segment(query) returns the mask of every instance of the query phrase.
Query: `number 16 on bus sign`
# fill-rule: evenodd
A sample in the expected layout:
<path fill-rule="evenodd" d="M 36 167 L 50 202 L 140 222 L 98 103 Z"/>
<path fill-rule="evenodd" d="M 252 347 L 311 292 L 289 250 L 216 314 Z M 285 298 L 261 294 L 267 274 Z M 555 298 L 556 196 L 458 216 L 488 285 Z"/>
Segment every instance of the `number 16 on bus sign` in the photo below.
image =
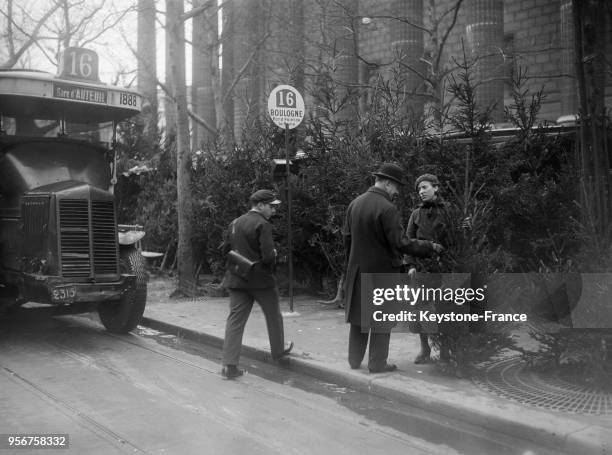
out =
<path fill-rule="evenodd" d="M 292 129 L 298 126 L 303 119 L 305 111 L 304 101 L 300 93 L 294 87 L 287 85 L 280 85 L 273 89 L 268 98 L 268 113 L 275 124 L 282 128 L 287 128 Z"/>

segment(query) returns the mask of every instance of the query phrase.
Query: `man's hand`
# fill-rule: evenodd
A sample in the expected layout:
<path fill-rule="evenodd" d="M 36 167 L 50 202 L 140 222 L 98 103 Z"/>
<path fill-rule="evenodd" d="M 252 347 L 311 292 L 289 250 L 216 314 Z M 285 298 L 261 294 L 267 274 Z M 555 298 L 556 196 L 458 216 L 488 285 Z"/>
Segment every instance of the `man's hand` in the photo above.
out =
<path fill-rule="evenodd" d="M 440 244 L 433 242 L 432 243 L 432 247 L 435 252 L 438 253 L 442 252 L 444 249 L 444 247 Z"/>

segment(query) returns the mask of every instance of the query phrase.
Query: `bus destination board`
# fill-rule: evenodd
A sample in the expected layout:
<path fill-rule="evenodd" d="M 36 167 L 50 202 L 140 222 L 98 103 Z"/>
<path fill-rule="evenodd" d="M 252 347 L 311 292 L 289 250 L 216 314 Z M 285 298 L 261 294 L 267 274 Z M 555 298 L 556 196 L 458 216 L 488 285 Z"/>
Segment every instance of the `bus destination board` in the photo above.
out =
<path fill-rule="evenodd" d="M 61 83 L 53 82 L 53 97 L 57 98 L 101 104 L 107 104 L 107 97 L 108 99 L 107 91 L 90 87 L 76 85 L 72 84 Z"/>

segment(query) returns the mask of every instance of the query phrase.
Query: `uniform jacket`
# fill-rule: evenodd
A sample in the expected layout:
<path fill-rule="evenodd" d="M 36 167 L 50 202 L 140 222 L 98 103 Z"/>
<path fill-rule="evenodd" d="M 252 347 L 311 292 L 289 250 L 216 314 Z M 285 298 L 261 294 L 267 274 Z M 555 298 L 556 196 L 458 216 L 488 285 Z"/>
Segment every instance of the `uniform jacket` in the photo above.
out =
<path fill-rule="evenodd" d="M 276 287 L 276 280 L 273 272 L 276 255 L 272 233 L 272 225 L 263 215 L 252 210 L 232 221 L 226 233 L 222 253 L 227 254 L 231 248 L 249 259 L 258 262 L 253 268 L 247 281 L 227 270 L 222 285 L 227 288 L 258 289 Z"/>
<path fill-rule="evenodd" d="M 360 295 L 353 295 L 353 290 L 356 282 L 360 282 L 360 273 L 397 273 L 401 264 L 401 252 L 418 256 L 427 256 L 433 252 L 431 242 L 419 240 L 409 240 L 404 236 L 397 207 L 393 204 L 389 195 L 383 190 L 373 186 L 364 193 L 352 201 L 347 209 L 343 231 L 347 262 L 345 285 L 346 317 L 347 322 L 356 323 L 352 316 L 350 322 L 351 307 L 355 305 L 360 309 Z"/>

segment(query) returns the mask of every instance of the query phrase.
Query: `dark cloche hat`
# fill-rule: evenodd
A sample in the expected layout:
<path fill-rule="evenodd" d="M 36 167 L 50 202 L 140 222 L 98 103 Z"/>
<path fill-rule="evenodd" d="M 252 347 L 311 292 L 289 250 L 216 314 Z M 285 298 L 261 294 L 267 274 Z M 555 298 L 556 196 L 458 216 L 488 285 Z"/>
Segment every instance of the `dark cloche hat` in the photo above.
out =
<path fill-rule="evenodd" d="M 396 164 L 392 163 L 382 163 L 378 169 L 371 175 L 389 179 L 394 181 L 403 186 L 406 183 L 403 177 L 404 172 L 401 167 Z"/>
<path fill-rule="evenodd" d="M 277 199 L 275 193 L 270 190 L 261 189 L 263 190 L 258 190 L 251 195 L 249 200 L 252 204 L 256 204 L 261 202 L 265 204 L 279 204 L 282 202 Z"/>
<path fill-rule="evenodd" d="M 419 184 L 424 181 L 430 182 L 432 186 L 440 186 L 440 183 L 438 179 L 435 175 L 431 174 L 423 174 L 416 179 L 415 186 L 418 189 Z"/>

